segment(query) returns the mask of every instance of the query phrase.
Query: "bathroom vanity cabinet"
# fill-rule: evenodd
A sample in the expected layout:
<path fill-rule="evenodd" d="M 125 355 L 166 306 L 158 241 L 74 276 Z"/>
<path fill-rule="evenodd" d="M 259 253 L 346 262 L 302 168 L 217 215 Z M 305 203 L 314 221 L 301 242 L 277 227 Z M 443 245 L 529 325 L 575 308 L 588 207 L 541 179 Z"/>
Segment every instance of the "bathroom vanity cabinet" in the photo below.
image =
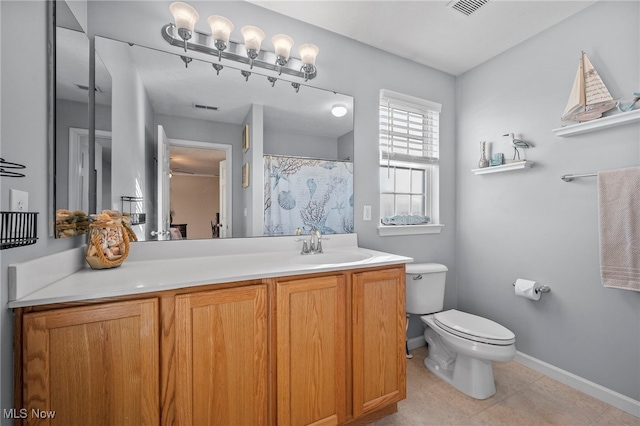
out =
<path fill-rule="evenodd" d="M 16 338 L 22 334 L 21 347 L 15 346 L 15 408 L 23 409 L 24 424 L 103 424 L 106 417 L 110 424 L 158 424 L 160 419 L 159 404 L 159 322 L 157 298 L 48 310 L 16 315 Z M 22 351 L 22 360 L 17 356 Z M 44 418 L 34 416 L 36 412 Z"/>
<path fill-rule="evenodd" d="M 23 424 L 103 424 L 138 425 L 209 424 L 293 425 L 314 424 L 364 424 L 397 411 L 397 402 L 405 397 L 405 268 L 402 264 L 193 287 L 90 301 L 15 308 L 15 406 L 29 411 Z M 55 418 L 44 421 L 31 416 L 32 410 L 55 413 Z"/>
<path fill-rule="evenodd" d="M 164 328 L 167 333 L 175 332 L 175 344 L 166 343 L 163 353 L 175 361 L 175 420 L 167 423 L 183 425 L 254 425 L 267 424 L 267 334 L 267 291 L 265 285 L 248 285 L 229 289 L 190 293 L 176 296 L 174 309 L 169 308 L 167 314 L 175 313 L 174 327 Z M 165 417 L 172 417 L 168 410 Z M 166 379 L 173 380 L 172 374 Z"/>

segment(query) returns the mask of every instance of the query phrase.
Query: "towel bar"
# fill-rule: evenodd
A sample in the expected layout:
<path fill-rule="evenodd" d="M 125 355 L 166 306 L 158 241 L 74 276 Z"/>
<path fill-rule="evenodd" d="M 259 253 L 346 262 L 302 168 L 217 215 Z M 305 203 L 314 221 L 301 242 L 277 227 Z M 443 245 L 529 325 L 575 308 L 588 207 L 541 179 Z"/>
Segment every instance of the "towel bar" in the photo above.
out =
<path fill-rule="evenodd" d="M 563 175 L 561 178 L 562 180 L 566 182 L 570 182 L 574 180 L 576 178 L 586 177 L 590 177 L 597 176 L 597 173 L 590 173 L 588 174 L 581 174 L 575 175 L 571 174 Z"/>

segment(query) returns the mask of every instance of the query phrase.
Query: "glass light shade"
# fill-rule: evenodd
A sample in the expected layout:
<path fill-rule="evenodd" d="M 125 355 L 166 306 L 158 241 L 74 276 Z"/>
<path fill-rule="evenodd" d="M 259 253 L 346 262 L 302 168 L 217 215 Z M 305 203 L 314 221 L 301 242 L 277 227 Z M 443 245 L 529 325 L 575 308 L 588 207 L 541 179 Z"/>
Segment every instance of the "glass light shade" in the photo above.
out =
<path fill-rule="evenodd" d="M 342 117 L 346 115 L 348 111 L 346 107 L 342 105 L 336 105 L 332 107 L 331 112 L 335 117 Z"/>
<path fill-rule="evenodd" d="M 241 33 L 244 39 L 245 48 L 248 50 L 253 49 L 251 50 L 260 51 L 261 44 L 264 40 L 266 36 L 264 32 L 260 28 L 253 26 L 243 26 L 241 29 Z"/>
<path fill-rule="evenodd" d="M 307 65 L 307 64 L 315 66 L 316 58 L 319 52 L 319 48 L 315 45 L 310 43 L 306 43 L 299 46 L 298 51 L 303 65 Z"/>
<path fill-rule="evenodd" d="M 271 41 L 274 47 L 275 53 L 278 56 L 288 59 L 290 54 L 290 51 L 294 43 L 293 39 L 287 35 L 283 34 L 277 34 L 272 37 Z"/>
<path fill-rule="evenodd" d="M 220 40 L 226 43 L 229 41 L 230 35 L 234 28 L 234 24 L 228 19 L 222 16 L 217 15 L 213 15 L 208 17 L 207 21 L 211 29 L 212 35 L 214 40 Z"/>
<path fill-rule="evenodd" d="M 185 3 L 181 2 L 175 2 L 170 5 L 170 12 L 174 18 L 176 28 L 181 29 L 186 29 L 190 32 L 193 32 L 195 24 L 199 19 L 199 15 L 197 11 L 191 6 Z"/>

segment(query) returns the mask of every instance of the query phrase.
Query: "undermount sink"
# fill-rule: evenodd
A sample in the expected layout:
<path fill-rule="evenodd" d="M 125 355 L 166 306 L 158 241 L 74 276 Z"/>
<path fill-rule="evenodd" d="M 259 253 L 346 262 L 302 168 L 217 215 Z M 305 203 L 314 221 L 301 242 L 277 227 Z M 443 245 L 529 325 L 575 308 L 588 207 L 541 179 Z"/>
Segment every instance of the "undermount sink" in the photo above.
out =
<path fill-rule="evenodd" d="M 310 264 L 340 264 L 357 262 L 371 258 L 372 254 L 361 252 L 324 252 L 324 253 L 305 255 L 300 255 L 295 258 L 295 261 L 299 263 Z"/>

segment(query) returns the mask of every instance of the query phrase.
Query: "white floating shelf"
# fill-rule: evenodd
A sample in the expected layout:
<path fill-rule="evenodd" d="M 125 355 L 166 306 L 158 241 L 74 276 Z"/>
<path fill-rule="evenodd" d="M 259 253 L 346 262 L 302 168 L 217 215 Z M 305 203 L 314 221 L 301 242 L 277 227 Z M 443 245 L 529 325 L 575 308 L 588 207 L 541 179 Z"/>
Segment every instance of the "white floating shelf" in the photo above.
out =
<path fill-rule="evenodd" d="M 530 161 L 521 161 L 519 162 L 510 163 L 497 166 L 491 166 L 483 168 L 476 169 L 470 170 L 477 175 L 494 173 L 505 172 L 529 168 L 534 164 Z"/>
<path fill-rule="evenodd" d="M 633 123 L 631 122 L 640 121 L 640 109 L 634 110 L 605 117 L 586 122 L 569 125 L 552 130 L 558 137 L 566 137 L 613 127 Z"/>

